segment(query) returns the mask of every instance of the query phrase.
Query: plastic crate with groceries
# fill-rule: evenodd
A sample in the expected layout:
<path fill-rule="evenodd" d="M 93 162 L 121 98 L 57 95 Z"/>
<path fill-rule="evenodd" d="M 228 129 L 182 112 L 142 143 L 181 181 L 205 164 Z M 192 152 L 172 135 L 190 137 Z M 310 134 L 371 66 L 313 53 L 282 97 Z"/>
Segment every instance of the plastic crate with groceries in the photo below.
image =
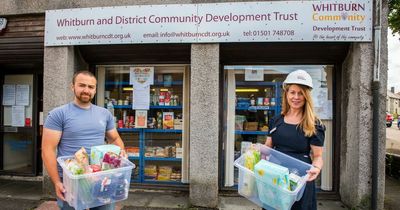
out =
<path fill-rule="evenodd" d="M 77 209 L 86 209 L 104 205 L 124 200 L 128 197 L 132 170 L 136 167 L 133 163 L 127 159 L 120 157 L 120 147 L 113 145 L 100 145 L 91 148 L 90 158 L 83 147 L 76 152 L 74 156 L 62 156 L 57 158 L 57 161 L 62 168 L 63 172 L 63 183 L 65 190 L 64 196 L 69 205 Z"/>
<path fill-rule="evenodd" d="M 235 161 L 234 165 L 239 169 L 238 188 L 238 193 L 259 206 L 269 210 L 276 209 L 283 210 L 290 209 L 294 203 L 296 201 L 300 200 L 304 192 L 307 180 L 309 176 L 307 171 L 312 168 L 312 165 L 299 160 L 261 144 L 257 144 L 251 146 L 248 150 L 237 159 Z"/>

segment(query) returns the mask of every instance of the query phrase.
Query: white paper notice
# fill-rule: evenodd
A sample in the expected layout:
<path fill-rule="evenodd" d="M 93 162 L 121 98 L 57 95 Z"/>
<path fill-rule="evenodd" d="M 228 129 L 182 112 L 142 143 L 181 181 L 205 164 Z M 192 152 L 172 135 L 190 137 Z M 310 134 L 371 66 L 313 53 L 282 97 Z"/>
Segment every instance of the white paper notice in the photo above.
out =
<path fill-rule="evenodd" d="M 155 84 L 154 83 L 154 67 L 130 67 L 130 80 L 129 84 L 131 84 L 135 86 L 136 87 L 138 86 L 143 88 L 147 86 Z"/>
<path fill-rule="evenodd" d="M 12 106 L 12 124 L 10 125 L 17 127 L 24 127 L 25 125 L 25 107 L 23 106 Z"/>
<path fill-rule="evenodd" d="M 6 84 L 4 85 L 3 86 L 3 102 L 2 102 L 4 106 L 11 105 L 15 105 L 15 85 L 13 84 Z"/>
<path fill-rule="evenodd" d="M 264 73 L 263 69 L 247 68 L 245 70 L 245 81 L 264 81 Z"/>
<path fill-rule="evenodd" d="M 16 85 L 16 105 L 27 106 L 29 106 L 29 85 Z"/>
<path fill-rule="evenodd" d="M 148 110 L 150 105 L 150 86 L 147 86 L 143 88 L 138 87 L 134 87 L 133 101 L 134 101 L 133 109 L 137 109 Z"/>

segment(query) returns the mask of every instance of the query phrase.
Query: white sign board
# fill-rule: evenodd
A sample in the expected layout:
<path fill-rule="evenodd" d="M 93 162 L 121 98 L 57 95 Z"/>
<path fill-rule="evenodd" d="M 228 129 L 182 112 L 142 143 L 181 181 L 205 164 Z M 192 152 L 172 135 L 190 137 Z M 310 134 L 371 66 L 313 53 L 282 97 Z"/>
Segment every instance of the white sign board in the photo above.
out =
<path fill-rule="evenodd" d="M 208 43 L 231 42 L 286 42 L 290 41 L 311 42 L 370 42 L 372 38 L 372 1 L 357 0 L 351 1 L 339 0 L 337 1 L 289 1 L 243 2 L 197 4 L 181 4 L 130 6 L 115 7 L 85 8 L 46 11 L 45 36 L 45 46 L 80 45 L 142 43 Z"/>

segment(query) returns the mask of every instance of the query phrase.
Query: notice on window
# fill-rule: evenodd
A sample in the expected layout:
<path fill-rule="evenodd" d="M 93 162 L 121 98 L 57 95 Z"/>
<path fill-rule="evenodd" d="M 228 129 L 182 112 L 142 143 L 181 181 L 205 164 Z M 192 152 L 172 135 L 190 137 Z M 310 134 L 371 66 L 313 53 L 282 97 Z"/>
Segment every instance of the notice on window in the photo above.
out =
<path fill-rule="evenodd" d="M 12 106 L 12 121 L 11 125 L 15 127 L 24 127 L 25 125 L 25 107 L 23 106 Z"/>
<path fill-rule="evenodd" d="M 16 105 L 21 106 L 29 106 L 29 85 L 16 85 L 16 96 L 15 101 L 16 99 Z"/>
<path fill-rule="evenodd" d="M 264 81 L 264 73 L 263 69 L 247 68 L 245 70 L 245 81 Z"/>
<path fill-rule="evenodd" d="M 136 110 L 135 113 L 135 128 L 147 128 L 147 110 Z"/>
<path fill-rule="evenodd" d="M 135 87 L 143 87 L 141 88 L 154 84 L 154 67 L 131 67 L 130 70 L 130 84 L 131 84 Z"/>
<path fill-rule="evenodd" d="M 11 106 L 15 105 L 15 85 L 13 84 L 4 84 L 3 87 L 3 103 L 2 101 L 3 106 Z"/>
<path fill-rule="evenodd" d="M 315 112 L 321 120 L 322 119 L 328 120 L 332 119 L 332 100 L 328 100 L 328 89 L 326 88 L 319 88 L 317 87 L 313 89 L 312 94 L 313 99 L 314 103 L 314 110 Z"/>
<path fill-rule="evenodd" d="M 150 86 L 147 86 L 143 88 L 138 87 L 134 87 L 133 94 L 133 98 L 132 109 L 136 109 L 147 110 L 150 108 Z"/>

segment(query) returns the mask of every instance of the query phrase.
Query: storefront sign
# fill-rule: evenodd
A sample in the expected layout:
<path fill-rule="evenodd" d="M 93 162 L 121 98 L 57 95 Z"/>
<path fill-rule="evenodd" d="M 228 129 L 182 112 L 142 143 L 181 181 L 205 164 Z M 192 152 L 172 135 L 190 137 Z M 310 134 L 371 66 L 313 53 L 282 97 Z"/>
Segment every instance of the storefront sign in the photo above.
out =
<path fill-rule="evenodd" d="M 355 1 L 340 0 L 338 1 L 284 1 L 221 3 L 197 4 L 182 4 L 131 6 L 53 10 L 46 11 L 45 46 L 111 44 L 146 43 L 208 43 L 231 42 L 369 42 L 372 38 L 372 1 L 355 0 Z"/>

